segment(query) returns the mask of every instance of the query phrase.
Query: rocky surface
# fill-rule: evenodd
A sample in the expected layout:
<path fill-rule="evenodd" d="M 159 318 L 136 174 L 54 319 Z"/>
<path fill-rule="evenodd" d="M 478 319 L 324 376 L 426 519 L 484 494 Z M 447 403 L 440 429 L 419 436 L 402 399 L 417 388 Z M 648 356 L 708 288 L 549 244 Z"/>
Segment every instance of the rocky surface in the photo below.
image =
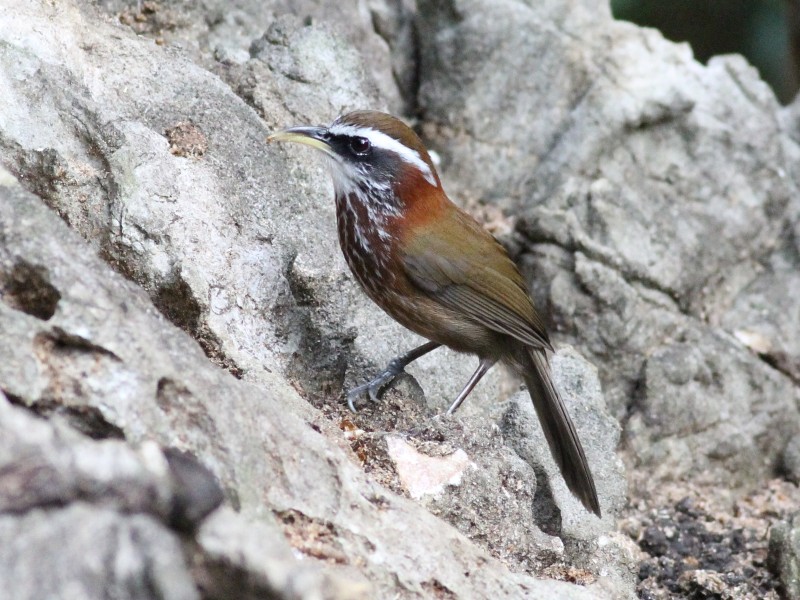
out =
<path fill-rule="evenodd" d="M 785 521 L 781 521 L 775 524 L 770 531 L 769 542 L 769 559 L 771 569 L 778 575 L 781 590 L 786 597 L 791 598 L 800 597 L 800 513 L 796 512 Z"/>
<path fill-rule="evenodd" d="M 118 275 L 41 202 L 3 170 L 0 263 L 3 273 L 13 273 L 15 286 L 4 287 L 0 315 L 4 341 L 0 348 L 0 375 L 5 396 L 15 404 L 51 418 L 62 428 L 72 421 L 81 422 L 82 434 L 72 429 L 66 442 L 49 439 L 61 430 L 27 416 L 42 431 L 36 433 L 5 400 L 3 422 L 21 441 L 6 452 L 2 486 L 11 495 L 1 511 L 7 522 L 3 540 L 19 540 L 14 559 L 0 575 L 6 589 L 20 590 L 16 597 L 37 598 L 74 581 L 77 596 L 101 597 L 104 590 L 119 586 L 121 597 L 142 598 L 163 588 L 165 597 L 224 597 L 278 593 L 282 597 L 368 598 L 394 591 L 413 596 L 441 588 L 457 596 L 497 594 L 511 598 L 530 593 L 592 598 L 592 594 L 566 584 L 509 572 L 503 564 L 417 504 L 386 491 L 365 476 L 337 428 L 276 375 L 254 386 L 210 364 L 196 343 L 160 316 L 142 290 Z M 176 559 L 156 573 L 150 568 L 159 552 L 176 552 L 176 535 L 146 515 L 155 515 L 180 530 L 181 521 L 173 513 L 201 520 L 211 489 L 198 499 L 179 491 L 187 486 L 159 483 L 132 459 L 120 438 L 135 446 L 175 447 L 190 454 L 216 476 L 233 511 L 218 516 L 183 544 L 195 567 Z M 43 548 L 58 547 L 63 538 L 75 544 L 71 563 L 55 552 L 53 578 L 32 579 L 28 574 L 41 565 Z M 90 548 L 91 536 L 83 539 L 82 523 L 108 504 L 115 508 L 93 524 L 93 533 L 110 541 Z M 92 561 L 126 567 L 88 580 Z M 134 540 L 154 539 L 146 553 L 114 536 L 121 531 Z M 319 562 L 313 569 L 302 564 L 291 552 L 265 548 L 276 543 Z M 50 506 L 64 508 L 42 516 L 39 511 Z M 32 541 L 19 533 L 33 528 Z M 255 530 L 241 521 L 256 521 Z M 19 576 L 26 584 L 13 588 Z M 440 558 L 430 559 L 435 547 Z M 475 494 L 495 493 L 485 488 Z"/>
<path fill-rule="evenodd" d="M 7 593 L 20 598 L 92 598 L 105 596 L 112 590 L 118 590 L 122 597 L 143 599 L 157 597 L 188 599 L 199 598 L 182 553 L 180 531 L 192 531 L 222 500 L 222 494 L 212 475 L 190 458 L 162 453 L 153 442 L 143 444 L 138 453 L 119 440 L 96 441 L 79 433 L 67 424 L 71 419 L 63 407 L 46 422 L 11 404 L 5 396 L 0 394 L 0 538 L 3 542 L 0 554 L 3 564 L 0 580 Z"/>
<path fill-rule="evenodd" d="M 427 126 L 435 140 L 456 139 L 463 143 L 440 143 L 448 174 L 471 194 L 496 202 L 519 217 L 523 260 L 542 304 L 552 307 L 552 325 L 599 367 L 609 405 L 616 418 L 631 420 L 625 430 L 630 449 L 644 468 L 657 470 L 650 483 L 690 475 L 746 484 L 761 480 L 772 468 L 798 427 L 796 364 L 800 356 L 794 346 L 800 321 L 786 316 L 800 314 L 797 240 L 792 234 L 799 217 L 797 150 L 773 94 L 740 57 L 717 57 L 706 68 L 694 61 L 688 47 L 665 42 L 657 32 L 599 18 L 576 2 L 569 12 L 560 2 L 539 10 L 518 2 L 471 1 L 421 3 L 421 18 L 430 33 L 421 36 L 425 61 L 419 98 Z M 522 85 L 509 84 L 517 72 L 532 73 Z M 500 106 L 504 118 L 488 118 Z"/>
<path fill-rule="evenodd" d="M 714 493 L 711 489 L 684 483 L 664 486 L 656 502 L 642 502 L 630 507 L 625 518 L 620 521 L 619 527 L 638 542 L 643 558 L 639 566 L 637 591 L 640 597 L 652 600 L 680 597 L 697 598 L 733 598 L 751 600 L 793 598 L 797 595 L 785 582 L 791 581 L 793 554 L 789 523 L 775 520 L 777 514 L 791 514 L 800 501 L 800 493 L 794 484 L 774 478 L 761 487 L 736 499 L 732 511 L 728 500 Z"/>
<path fill-rule="evenodd" d="M 0 585 L 18 597 L 223 598 L 488 597 L 748 597 L 792 592 L 797 556 L 792 517 L 798 504 L 800 277 L 797 105 L 781 109 L 753 69 L 734 56 L 697 64 L 686 47 L 666 42 L 655 32 L 612 21 L 606 9 L 575 0 L 527 3 L 510 0 L 275 2 L 14 2 L 0 0 L 0 289 Z M 278 126 L 328 122 L 340 112 L 367 107 L 407 113 L 441 157 L 446 188 L 490 226 L 518 257 L 561 349 L 553 364 L 597 479 L 604 519 L 594 519 L 568 494 L 542 441 L 527 395 L 501 369 L 494 369 L 454 420 L 439 415 L 473 370 L 475 361 L 441 350 L 423 358 L 376 404 L 347 414 L 340 393 L 418 342 L 361 296 L 338 254 L 328 173 L 307 150 L 266 147 L 264 137 Z"/>

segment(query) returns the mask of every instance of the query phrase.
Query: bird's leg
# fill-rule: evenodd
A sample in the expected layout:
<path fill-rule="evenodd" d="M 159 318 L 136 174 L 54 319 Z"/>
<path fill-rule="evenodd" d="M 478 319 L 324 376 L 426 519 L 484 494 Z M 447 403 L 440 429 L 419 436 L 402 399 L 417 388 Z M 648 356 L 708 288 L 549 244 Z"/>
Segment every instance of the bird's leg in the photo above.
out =
<path fill-rule="evenodd" d="M 378 394 L 384 386 L 390 382 L 398 375 L 403 372 L 407 365 L 442 345 L 438 343 L 430 341 L 404 354 L 393 359 L 381 373 L 374 379 L 349 391 L 347 395 L 347 401 L 349 409 L 353 412 L 356 412 L 354 401 L 363 391 L 368 391 L 370 399 L 374 401 L 378 401 Z"/>
<path fill-rule="evenodd" d="M 462 391 L 448 409 L 446 414 L 451 415 L 457 410 L 474 388 L 481 379 L 496 362 L 496 359 L 482 358 L 476 370 L 466 384 Z"/>

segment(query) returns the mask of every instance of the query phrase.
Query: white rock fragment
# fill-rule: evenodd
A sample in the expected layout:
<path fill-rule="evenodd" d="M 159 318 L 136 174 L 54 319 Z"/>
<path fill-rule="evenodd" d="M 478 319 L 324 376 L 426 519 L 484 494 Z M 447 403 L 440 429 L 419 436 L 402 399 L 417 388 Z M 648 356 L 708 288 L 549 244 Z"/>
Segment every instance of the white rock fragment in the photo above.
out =
<path fill-rule="evenodd" d="M 419 452 L 400 437 L 387 436 L 388 453 L 394 464 L 401 482 L 412 498 L 419 499 L 426 495 L 436 495 L 441 493 L 446 485 L 459 485 L 463 474 L 468 467 L 472 464 L 467 455 L 461 448 L 449 456 L 437 457 L 426 455 Z"/>

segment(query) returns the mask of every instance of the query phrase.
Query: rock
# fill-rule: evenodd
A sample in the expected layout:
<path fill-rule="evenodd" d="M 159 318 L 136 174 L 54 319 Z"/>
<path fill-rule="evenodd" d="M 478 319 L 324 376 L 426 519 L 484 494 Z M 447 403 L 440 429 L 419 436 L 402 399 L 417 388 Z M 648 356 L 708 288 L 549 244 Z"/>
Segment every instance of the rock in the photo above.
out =
<path fill-rule="evenodd" d="M 407 40 L 411 7 L 391 0 L 372 0 L 368 3 L 352 0 L 330 3 L 307 0 L 287 2 L 280 0 L 238 0 L 234 3 L 218 0 L 188 5 L 178 0 L 145 1 L 133 7 L 123 0 L 102 0 L 95 3 L 111 16 L 138 34 L 150 36 L 160 44 L 177 46 L 186 52 L 199 64 L 210 70 L 224 71 L 228 67 L 244 64 L 249 60 L 251 44 L 282 16 L 297 24 L 309 25 L 315 30 L 325 29 L 329 44 L 335 37 L 338 48 L 327 56 L 333 59 L 346 45 L 370 60 L 358 61 L 368 71 L 382 98 L 387 98 L 393 112 L 400 112 L 404 101 L 401 94 L 409 92 L 407 84 L 401 88 L 397 85 L 404 75 L 397 70 L 406 66 L 400 59 L 403 49 L 391 50 Z M 340 86 L 342 81 L 333 75 L 333 70 L 320 71 L 321 85 Z M 322 52 L 311 61 L 325 60 L 323 48 L 317 47 Z M 340 76 L 344 70 L 342 64 L 334 64 Z"/>
<path fill-rule="evenodd" d="M 156 306 L 180 327 L 198 339 L 209 357 L 248 381 L 256 382 L 276 371 L 291 377 L 319 402 L 344 384 L 365 379 L 396 355 L 420 343 L 418 339 L 375 309 L 352 281 L 337 246 L 330 178 L 323 163 L 299 150 L 265 146 L 264 139 L 272 130 L 292 124 L 327 122 L 340 112 L 367 106 L 386 107 L 355 50 L 320 26 L 303 24 L 287 16 L 272 22 L 254 46 L 254 58 L 224 74 L 228 85 L 173 48 L 160 48 L 97 19 L 94 8 L 64 3 L 45 14 L 38 4 L 29 4 L 3 25 L 6 32 L 19 31 L 29 42 L 25 48 L 11 45 L 5 57 L 7 68 L 26 73 L 6 87 L 8 127 L 0 144 L 3 161 L 122 273 L 146 289 Z M 412 371 L 424 378 L 427 391 L 453 398 L 473 369 L 466 361 L 425 360 Z M 169 131 L 188 121 L 204 136 L 209 149 L 198 158 L 177 156 L 170 151 Z M 182 74 L 180 78 L 153 78 L 159 70 Z M 59 35 L 72 40 L 73 47 L 58 45 Z M 35 129 L 42 123 L 53 123 L 40 135 Z M 266 123 L 241 98 L 258 108 Z M 328 74 L 336 68 L 335 90 Z M 475 398 L 491 398 L 481 390 Z M 35 119 L 28 109 L 38 106 Z M 45 89 L 46 102 L 37 101 Z"/>
<path fill-rule="evenodd" d="M 414 401 L 415 390 L 399 393 L 396 388 L 386 395 L 384 406 L 363 408 L 373 431 L 354 433 L 365 468 L 393 489 L 408 494 L 470 538 L 483 540 L 493 554 L 518 571 L 543 571 L 557 573 L 561 569 L 583 570 L 583 581 L 601 586 L 597 573 L 615 582 L 615 594 L 634 587 L 630 541 L 611 534 L 614 517 L 625 502 L 626 484 L 621 461 L 614 452 L 619 440 L 620 427 L 606 412 L 596 371 L 573 350 L 563 349 L 553 358 L 554 377 L 574 418 L 596 481 L 604 517 L 602 521 L 587 512 L 568 490 L 549 451 L 527 391 L 518 392 L 507 402 L 482 407 L 470 398 L 453 418 L 443 417 L 439 410 Z M 388 435 L 379 433 L 392 429 L 395 433 Z"/>
<path fill-rule="evenodd" d="M 200 339 L 208 354 L 246 379 L 257 381 L 264 370 L 274 370 L 306 343 L 293 323 L 306 312 L 293 297 L 291 263 L 303 264 L 305 251 L 326 259 L 319 272 L 342 274 L 329 226 L 332 213 L 327 184 L 318 174 L 302 211 L 276 199 L 288 197 L 292 180 L 270 175 L 275 157 L 262 143 L 270 130 L 227 85 L 174 50 L 160 49 L 95 18 L 92 9 L 66 3 L 48 13 L 32 3 L 13 22 L 30 40 L 27 48 L 12 46 L 4 57 L 23 75 L 8 89 L 8 109 L 15 128 L 5 132 L 4 156 L 25 181 L 122 272 L 146 288 L 155 302 L 174 322 Z M 267 81 L 279 98 L 287 81 L 279 67 L 328 72 L 331 62 L 354 65 L 354 53 L 318 28 L 299 28 L 295 54 L 276 42 L 270 54 L 287 56 L 283 65 L 273 64 L 278 74 Z M 205 138 L 210 149 L 198 158 L 172 155 L 166 134 L 188 120 Z M 348 98 L 340 97 L 336 110 L 355 107 L 363 99 L 355 81 L 367 88 L 362 70 L 348 78 Z M 295 118 L 273 100 L 269 105 L 260 104 L 273 128 Z M 60 35 L 71 30 L 72 48 L 60 47 L 45 25 L 57 21 Z M 311 238 L 330 240 L 304 249 L 295 234 L 300 224 Z M 26 111 L 43 88 L 48 100 L 40 104 L 36 119 Z M 168 63 L 170 71 L 182 73 L 181 80 L 152 77 Z M 34 132 L 41 121 L 59 123 L 42 136 Z M 302 118 L 314 121 L 329 117 L 330 107 Z M 187 89 L 203 89 L 203 103 L 196 103 Z M 309 44 L 319 49 L 327 44 L 328 54 L 316 58 Z M 45 68 L 49 56 L 61 56 L 61 62 Z M 145 103 L 159 106 L 147 119 Z M 273 207 L 263 207 L 264 198 L 276 198 Z M 257 75 L 252 75 L 253 86 L 260 90 Z"/>
<path fill-rule="evenodd" d="M 224 499 L 222 491 L 211 473 L 188 453 L 169 448 L 165 450 L 164 454 L 170 470 L 172 482 L 173 499 L 169 516 L 169 523 L 173 528 L 186 532 L 191 532 L 213 511 L 222 503 Z"/>
<path fill-rule="evenodd" d="M 750 67 L 732 56 L 698 65 L 687 50 L 583 2 L 425 1 L 389 0 L 358 2 L 119 2 L 0 2 L 0 160 L 13 174 L 0 170 L 0 389 L 12 402 L 9 439 L 24 440 L 22 421 L 38 414 L 44 433 L 33 463 L 8 452 L 9 475 L 49 474 L 3 496 L 2 535 L 19 536 L 9 576 L 25 598 L 75 588 L 77 597 L 140 596 L 142 580 L 164 598 L 233 597 L 635 597 L 635 575 L 694 594 L 745 588 L 746 566 L 729 577 L 708 563 L 665 574 L 642 558 L 636 537 L 614 529 L 617 516 L 675 504 L 660 492 L 697 486 L 732 510 L 744 490 L 761 489 L 779 464 L 790 477 L 798 430 L 798 293 L 798 105 L 781 109 Z M 380 403 L 362 402 L 356 416 L 347 412 L 341 394 L 420 341 L 380 312 L 358 291 L 337 249 L 329 176 L 321 162 L 304 149 L 266 146 L 265 135 L 283 126 L 326 122 L 355 107 L 398 110 L 403 105 L 442 157 L 441 173 L 453 198 L 490 217 L 522 265 L 557 345 L 553 366 L 595 473 L 604 519 L 594 519 L 568 494 L 548 452 L 526 392 L 499 368 L 492 370 L 454 419 L 440 416 L 474 370 L 474 360 L 443 349 L 426 356 L 388 388 Z M 71 538 L 70 556 L 88 560 L 59 563 L 48 530 Z M 767 498 L 760 524 L 787 513 L 775 494 Z M 673 547 L 654 519 L 648 549 Z M 738 544 L 727 514 L 715 515 L 723 541 Z M 88 549 L 80 531 L 92 510 L 102 517 L 87 529 L 100 543 Z M 98 575 L 86 566 L 94 559 L 128 566 Z M 45 559 L 54 565 L 40 581 L 29 582 L 32 566 Z"/>
<path fill-rule="evenodd" d="M 184 559 L 179 539 L 151 517 L 139 514 L 127 515 L 105 508 L 78 502 L 62 508 L 32 510 L 22 514 L 0 514 L 1 559 L 0 580 L 6 592 L 21 600 L 55 597 L 71 600 L 107 597 L 111 589 L 117 598 L 145 600 L 158 597 L 174 600 L 196 600 L 201 597 L 191 577 Z"/>
<path fill-rule="evenodd" d="M 95 441 L 77 433 L 56 415 L 46 422 L 11 404 L 0 394 L 0 586 L 16 598 L 101 598 L 114 588 L 120 598 L 153 598 L 195 599 L 200 597 L 183 557 L 179 536 L 168 527 L 169 520 L 180 516 L 180 522 L 195 526 L 223 500 L 210 475 L 187 457 L 176 470 L 153 443 L 144 444 L 136 454 L 121 440 Z M 191 467 L 208 492 L 201 497 L 189 498 L 171 476 Z"/>
<path fill-rule="evenodd" d="M 142 445 L 141 452 L 136 455 L 122 440 L 108 440 L 101 443 L 79 435 L 65 424 L 76 419 L 63 407 L 58 407 L 51 417 L 55 420 L 55 427 L 11 406 L 3 395 L 0 404 L 0 429 L 3 433 L 0 451 L 0 513 L 20 513 L 50 506 L 58 506 L 80 501 L 112 506 L 120 512 L 134 512 L 150 514 L 184 530 L 192 529 L 223 502 L 222 493 L 214 477 L 191 456 L 168 449 L 163 454 L 149 442 Z M 76 407 L 90 414 L 94 407 Z"/>
<path fill-rule="evenodd" d="M 651 475 L 658 479 L 677 479 L 690 467 L 699 480 L 720 481 L 725 477 L 730 487 L 745 487 L 771 472 L 787 441 L 797 433 L 792 408 L 785 405 L 783 394 L 792 394 L 793 390 L 782 375 L 741 350 L 726 335 L 716 332 L 688 330 L 681 340 L 655 348 L 645 364 L 644 398 L 640 405 L 641 414 L 634 417 L 637 433 L 631 435 L 631 446 L 644 463 L 652 465 Z M 788 412 L 788 420 L 776 418 Z M 639 428 L 640 417 L 646 426 Z"/>
<path fill-rule="evenodd" d="M 733 511 L 728 501 L 711 486 L 665 484 L 657 507 L 648 509 L 644 503 L 630 511 L 623 527 L 631 538 L 636 540 L 644 556 L 638 568 L 638 597 L 709 597 L 778 599 L 779 580 L 768 569 L 767 537 L 769 528 L 775 529 L 776 515 L 796 506 L 800 493 L 794 485 L 775 479 L 737 500 Z M 676 501 L 681 493 L 689 494 Z"/>
<path fill-rule="evenodd" d="M 790 519 L 775 524 L 771 529 L 769 535 L 769 554 L 768 559 L 770 567 L 780 580 L 785 597 L 792 599 L 800 598 L 800 513 L 795 513 Z"/>
<path fill-rule="evenodd" d="M 467 468 L 471 466 L 467 454 L 461 449 L 442 457 L 436 456 L 430 456 L 417 451 L 414 447 L 398 437 L 386 437 L 388 454 L 396 469 L 400 482 L 412 498 L 417 500 L 427 495 L 438 495 L 443 491 L 445 486 L 459 486 Z"/>
<path fill-rule="evenodd" d="M 612 20 L 610 14 L 575 2 L 527 3 L 454 0 L 420 3 L 419 20 L 422 62 L 420 96 L 428 136 L 443 155 L 445 179 L 466 196 L 498 205 L 519 218 L 517 244 L 539 305 L 549 309 L 551 328 L 598 367 L 612 414 L 628 423 L 624 437 L 635 462 L 643 471 L 642 486 L 700 475 L 721 484 L 752 486 L 769 476 L 789 440 L 800 432 L 797 377 L 799 320 L 786 318 L 799 312 L 797 241 L 788 234 L 800 220 L 797 166 L 798 147 L 787 117 L 755 70 L 738 57 L 713 58 L 706 67 L 694 61 L 688 47 L 665 41 L 659 33 Z M 760 350 L 741 341 L 743 333 L 761 337 Z"/>
<path fill-rule="evenodd" d="M 366 589 L 365 597 L 383 596 L 404 590 L 449 590 L 456 595 L 516 597 L 522 594 L 553 594 L 568 598 L 593 597 L 575 585 L 509 573 L 505 566 L 424 508 L 392 494 L 366 478 L 349 452 L 341 432 L 298 396 L 286 381 L 275 375 L 255 387 L 210 364 L 195 341 L 165 321 L 142 290 L 113 271 L 42 202 L 25 191 L 6 171 L 0 171 L 0 272 L 18 288 L 26 287 L 21 274 L 27 274 L 57 302 L 37 317 L 40 294 L 16 295 L 11 303 L 0 302 L 0 389 L 16 404 L 55 419 L 65 412 L 72 420 L 89 413 L 93 433 L 112 451 L 130 454 L 125 445 L 141 446 L 151 441 L 188 452 L 213 473 L 222 485 L 227 503 L 240 511 L 243 519 L 279 523 L 294 552 L 313 560 L 316 575 L 300 575 L 303 569 L 289 569 L 281 579 L 266 565 L 254 570 L 256 590 L 279 588 L 280 597 L 294 597 L 295 570 L 309 594 L 322 596 L 330 581 L 336 580 L 343 597 L 350 597 L 348 590 Z M 184 527 L 186 519 L 203 519 L 207 494 L 176 456 L 162 462 L 166 471 L 172 470 L 174 483 L 153 489 L 146 471 L 131 486 L 130 467 L 119 461 L 109 465 L 103 452 L 83 451 L 103 466 L 109 481 L 93 501 L 104 507 L 107 497 L 124 511 L 134 504 L 144 517 L 158 516 L 165 540 L 174 539 L 168 524 Z M 177 585 L 177 591 L 165 591 L 165 598 L 183 598 L 187 577 L 203 589 L 234 590 L 237 597 L 251 589 L 250 562 L 226 557 L 217 545 L 198 558 L 205 567 L 193 576 L 177 561 L 164 566 L 178 573 L 155 586 Z M 57 460 L 41 492 L 50 504 L 67 505 L 63 527 L 81 527 L 80 504 L 95 497 L 75 490 L 98 485 L 70 463 L 68 454 L 55 447 L 51 452 Z M 4 513 L 9 537 L 28 525 L 42 501 L 28 502 L 24 494 L 14 494 L 14 511 Z M 81 597 L 101 597 L 119 574 L 109 573 L 109 581 L 92 579 L 81 567 L 68 576 L 80 582 Z M 43 575 L 33 591 L 54 589 L 66 580 L 54 571 L 50 579 Z M 26 546 L 18 561 L 42 561 L 43 546 Z M 235 554 L 250 542 L 228 538 L 223 546 Z M 16 472 L 26 472 L 15 450 L 6 454 Z M 135 564 L 150 565 L 149 555 L 131 548 Z M 105 558 L 118 555 L 112 545 L 96 549 Z M 4 419 L 22 440 L 25 427 Z M 233 531 L 246 531 L 245 525 L 231 524 Z M 112 516 L 97 526 L 112 527 Z M 185 489 L 201 490 L 199 500 Z M 175 506 L 180 508 L 184 518 L 175 519 Z M 136 588 L 123 597 L 139 597 Z M 139 571 L 142 579 L 159 577 Z"/>
<path fill-rule="evenodd" d="M 800 437 L 796 436 L 790 440 L 784 452 L 782 463 L 782 468 L 787 479 L 800 486 Z"/>
<path fill-rule="evenodd" d="M 236 513 L 228 507 L 224 507 L 209 518 L 198 532 L 197 543 L 202 552 L 195 565 L 195 576 L 206 597 L 224 598 L 233 597 L 275 597 L 291 599 L 370 599 L 373 589 L 369 582 L 350 569 L 344 577 L 319 568 L 314 561 L 298 560 L 295 554 L 298 550 L 290 545 L 279 524 L 263 518 L 248 518 Z M 319 545 L 316 558 L 322 558 Z"/>

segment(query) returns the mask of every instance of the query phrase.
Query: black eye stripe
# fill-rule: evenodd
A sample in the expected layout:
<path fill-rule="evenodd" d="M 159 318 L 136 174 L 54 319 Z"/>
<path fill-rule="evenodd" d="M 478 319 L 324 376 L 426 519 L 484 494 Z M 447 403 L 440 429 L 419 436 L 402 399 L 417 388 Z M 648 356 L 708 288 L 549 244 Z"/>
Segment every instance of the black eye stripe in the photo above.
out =
<path fill-rule="evenodd" d="M 336 154 L 350 161 L 357 162 L 372 162 L 377 159 L 380 155 L 385 154 L 382 149 L 373 145 L 370 139 L 364 136 L 358 136 L 350 134 L 329 134 L 327 141 Z"/>

